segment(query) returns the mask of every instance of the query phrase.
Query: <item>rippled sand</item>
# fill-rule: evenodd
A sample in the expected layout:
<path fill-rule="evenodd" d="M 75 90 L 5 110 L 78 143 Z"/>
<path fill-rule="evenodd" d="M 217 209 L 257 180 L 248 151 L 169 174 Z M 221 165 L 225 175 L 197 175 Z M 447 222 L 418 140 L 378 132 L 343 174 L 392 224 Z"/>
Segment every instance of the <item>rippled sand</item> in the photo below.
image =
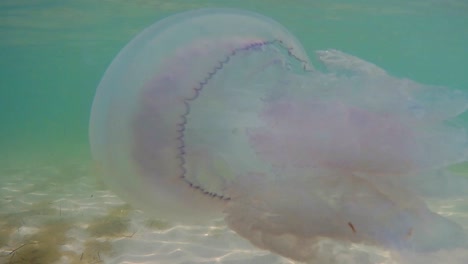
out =
<path fill-rule="evenodd" d="M 109 191 L 102 188 L 86 167 L 74 165 L 63 168 L 45 167 L 22 169 L 11 169 L 2 171 L 2 180 L 0 192 L 0 263 L 184 263 L 293 263 L 269 253 L 255 248 L 232 232 L 220 221 L 213 221 L 212 226 L 202 227 L 176 226 L 150 218 L 140 211 L 132 208 Z"/>
<path fill-rule="evenodd" d="M 163 264 L 186 263 L 253 263 L 258 264 L 295 263 L 265 251 L 257 249 L 228 229 L 221 220 L 215 220 L 208 226 L 177 226 L 149 217 L 142 212 L 131 207 L 101 185 L 96 179 L 89 166 L 77 163 L 58 167 L 50 166 L 1 170 L 0 201 L 0 263 L 159 263 Z M 438 263 L 442 261 L 450 264 L 467 263 L 468 253 L 464 250 L 445 252 L 441 251 L 429 256 L 406 256 L 405 261 L 395 259 L 390 252 L 359 246 L 340 246 L 326 241 L 322 244 L 324 256 L 319 258 L 321 263 L 411 263 Z M 468 202 L 464 198 L 450 201 L 437 200 L 432 203 L 433 208 L 463 224 L 468 228 Z"/>

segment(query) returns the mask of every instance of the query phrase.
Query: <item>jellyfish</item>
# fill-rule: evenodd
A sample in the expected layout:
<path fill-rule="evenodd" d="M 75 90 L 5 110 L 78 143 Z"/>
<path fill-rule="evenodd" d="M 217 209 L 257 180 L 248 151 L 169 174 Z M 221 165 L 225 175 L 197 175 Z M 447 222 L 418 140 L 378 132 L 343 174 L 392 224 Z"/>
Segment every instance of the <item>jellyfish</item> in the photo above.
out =
<path fill-rule="evenodd" d="M 317 51 L 314 55 L 320 65 L 312 65 L 302 45 L 286 28 L 271 19 L 255 13 L 234 9 L 200 9 L 170 16 L 148 27 L 123 48 L 107 69 L 97 89 L 92 107 L 89 132 L 92 155 L 99 167 L 105 183 L 123 199 L 157 217 L 178 223 L 201 224 L 222 216 L 229 227 L 254 245 L 297 261 L 310 262 L 316 258 L 323 238 L 337 243 L 370 245 L 399 252 L 426 252 L 467 247 L 467 235 L 460 224 L 430 209 L 425 200 L 423 186 L 436 186 L 441 175 L 450 174 L 449 166 L 467 161 L 467 138 L 465 127 L 457 118 L 467 110 L 468 98 L 465 92 L 444 87 L 420 84 L 409 79 L 393 77 L 376 65 L 334 49 Z M 462 192 L 468 190 L 466 179 L 454 175 Z M 433 188 L 436 194 L 451 191 Z"/>

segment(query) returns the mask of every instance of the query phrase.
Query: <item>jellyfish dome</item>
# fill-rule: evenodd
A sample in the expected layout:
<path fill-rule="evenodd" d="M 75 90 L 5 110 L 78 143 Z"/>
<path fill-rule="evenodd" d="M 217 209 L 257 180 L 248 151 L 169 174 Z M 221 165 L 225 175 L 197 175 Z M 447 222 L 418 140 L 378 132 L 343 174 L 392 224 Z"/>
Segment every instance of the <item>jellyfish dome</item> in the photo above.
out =
<path fill-rule="evenodd" d="M 430 210 L 424 199 L 424 190 L 441 182 L 439 175 L 447 173 L 447 167 L 467 160 L 467 138 L 465 127 L 456 122 L 456 118 L 467 110 L 468 98 L 465 93 L 447 88 L 420 84 L 407 79 L 394 78 L 373 64 L 336 50 L 317 51 L 315 55 L 323 67 L 319 70 L 314 68 L 299 41 L 280 24 L 261 15 L 235 9 L 202 9 L 171 16 L 154 24 L 135 37 L 117 56 L 107 70 L 96 92 L 90 120 L 90 138 L 92 154 L 100 169 L 105 183 L 125 200 L 160 218 L 180 223 L 202 223 L 217 217 L 223 217 L 230 228 L 257 246 L 299 261 L 311 261 L 316 257 L 320 240 L 329 239 L 342 243 L 354 243 L 394 249 L 423 252 L 467 246 L 465 231 L 458 223 Z M 468 189 L 464 180 L 459 178 L 456 187 L 462 193 Z M 439 194 L 448 190 L 434 188 Z"/>

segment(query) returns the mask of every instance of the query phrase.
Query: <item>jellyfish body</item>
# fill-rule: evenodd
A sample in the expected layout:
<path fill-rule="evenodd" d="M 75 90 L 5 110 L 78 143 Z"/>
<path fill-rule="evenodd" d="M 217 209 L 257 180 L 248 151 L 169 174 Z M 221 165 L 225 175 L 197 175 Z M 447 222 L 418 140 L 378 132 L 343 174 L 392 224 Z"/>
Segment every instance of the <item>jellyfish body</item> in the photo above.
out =
<path fill-rule="evenodd" d="M 137 206 L 161 218 L 183 223 L 199 223 L 223 215 L 231 228 L 257 246 L 300 261 L 314 259 L 316 244 L 324 237 L 348 243 L 362 243 L 388 248 L 427 251 L 466 245 L 466 237 L 463 228 L 429 209 L 416 190 L 427 175 L 442 171 L 449 165 L 465 161 L 467 138 L 463 128 L 449 122 L 467 109 L 468 101 L 465 94 L 445 88 L 418 84 L 410 80 L 394 78 L 375 65 L 336 50 L 319 51 L 316 56 L 326 66 L 324 71 L 315 70 L 299 42 L 281 25 L 265 17 L 248 12 L 226 9 L 203 9 L 169 17 L 143 31 L 122 50 L 107 70 L 96 92 L 90 123 L 90 137 L 92 153 L 102 171 L 104 181 L 122 197 Z"/>

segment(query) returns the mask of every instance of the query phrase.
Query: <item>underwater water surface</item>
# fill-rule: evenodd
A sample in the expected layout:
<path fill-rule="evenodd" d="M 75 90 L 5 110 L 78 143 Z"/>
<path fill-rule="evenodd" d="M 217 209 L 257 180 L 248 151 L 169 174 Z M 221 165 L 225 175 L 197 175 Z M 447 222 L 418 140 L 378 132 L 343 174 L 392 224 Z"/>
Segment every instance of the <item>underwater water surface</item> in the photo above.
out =
<path fill-rule="evenodd" d="M 295 263 L 291 260 L 257 248 L 228 228 L 222 219 L 212 219 L 202 210 L 193 209 L 202 217 L 211 219 L 208 225 L 200 226 L 181 224 L 133 208 L 109 189 L 98 180 L 101 174 L 91 157 L 88 139 L 88 124 L 94 94 L 103 74 L 113 59 L 126 44 L 146 27 L 169 15 L 202 7 L 234 7 L 254 11 L 277 21 L 296 37 L 310 58 L 310 63 L 319 71 L 338 65 L 336 59 L 347 58 L 357 68 L 362 60 L 376 65 L 394 78 L 424 85 L 467 93 L 466 60 L 468 56 L 468 4 L 462 1 L 246 1 L 117 1 L 3 1 L 0 5 L 0 194 L 0 263 L 278 263 Z M 458 238 L 447 230 L 467 229 L 466 165 L 458 164 L 445 173 L 427 176 L 429 180 L 437 179 L 437 189 L 418 178 L 409 179 L 408 186 L 419 186 L 428 208 L 457 225 L 455 229 L 439 221 L 422 223 L 413 230 L 405 225 L 395 226 L 410 235 L 422 233 L 422 247 L 428 254 L 412 251 L 397 256 L 386 248 L 375 247 L 374 242 L 364 245 L 355 242 L 370 241 L 407 247 L 415 245 L 385 233 L 383 239 L 370 233 L 358 238 L 352 238 L 353 232 L 363 230 L 354 222 L 345 223 L 343 232 L 334 230 L 337 237 L 350 239 L 353 244 L 337 244 L 331 239 L 322 241 L 316 258 L 304 261 L 327 263 L 466 263 L 468 256 L 464 237 Z M 462 141 L 457 146 L 455 133 L 434 128 L 433 123 L 407 125 L 409 121 L 391 117 L 384 120 L 361 111 L 337 107 L 337 102 L 301 103 L 291 108 L 290 99 L 296 100 L 305 94 L 286 95 L 279 90 L 262 99 L 273 102 L 257 110 L 268 127 L 272 126 L 293 139 L 281 145 L 277 139 L 285 137 L 283 133 L 269 134 L 260 126 L 249 131 L 251 143 L 262 158 L 276 166 L 275 171 L 294 172 L 283 163 L 286 157 L 273 154 L 290 146 L 301 146 L 300 142 L 319 142 L 320 136 L 302 139 L 300 135 L 283 129 L 291 125 L 280 120 L 304 121 L 296 114 L 318 109 L 338 118 L 351 111 L 356 117 L 351 123 L 369 119 L 377 135 L 385 122 L 405 125 L 388 139 L 399 154 L 404 149 L 405 129 L 438 132 L 436 136 L 417 139 L 432 147 L 422 150 L 423 156 L 415 155 L 419 168 L 461 158 L 465 149 Z M 267 234 L 274 229 L 267 224 L 272 222 L 253 214 L 246 214 L 252 200 L 265 201 L 258 207 L 274 214 L 282 214 L 295 203 L 285 195 L 277 195 L 269 200 L 271 190 L 283 191 L 302 190 L 307 184 L 274 185 L 261 184 L 262 188 L 229 207 L 228 224 L 237 232 L 257 246 L 300 261 L 298 248 L 286 250 L 289 237 L 249 237 L 244 221 L 259 221 Z M 419 98 L 437 122 L 457 113 L 458 100 L 436 90 Z M 294 228 L 282 226 L 294 235 L 294 230 L 316 232 L 300 222 L 308 216 L 278 219 L 276 223 L 298 221 Z M 344 149 L 336 149 L 326 154 L 322 151 L 315 152 L 314 160 L 327 168 L 338 166 L 328 163 L 327 155 L 335 156 Z M 218 182 L 207 187 L 214 194 L 237 195 Z M 348 127 L 328 139 L 333 140 L 367 131 Z M 343 124 L 334 122 L 322 123 L 318 114 L 310 117 L 314 124 L 321 124 L 322 132 Z M 401 173 L 404 164 L 396 157 L 384 173 Z M 383 103 L 394 93 L 375 93 L 381 101 L 377 106 L 392 109 L 402 106 Z M 259 42 L 256 35 L 243 40 L 227 41 L 243 46 Z M 267 60 L 275 56 L 266 46 L 263 54 L 253 59 Z M 195 174 L 188 176 L 192 184 L 211 180 Z M 453 122 L 463 130 L 467 118 L 462 114 Z M 209 137 L 199 137 L 196 125 L 188 136 L 205 142 Z M 189 166 L 206 163 L 204 151 L 199 160 L 189 160 Z M 321 209 L 325 216 L 329 211 L 319 202 L 307 209 Z M 278 75 L 273 74 L 262 83 L 271 85 Z M 354 104 L 363 98 L 348 96 L 347 103 Z M 309 83 L 304 79 L 287 78 L 294 83 Z M 367 77 L 355 82 L 380 82 Z M 322 144 L 311 143 L 310 148 L 321 150 Z M 320 182 L 320 188 L 330 188 L 330 182 Z M 366 109 L 375 110 L 371 104 L 359 104 Z M 354 208 L 365 211 L 376 204 Z M 418 117 L 418 108 L 412 108 L 411 113 Z M 233 65 L 248 65 L 248 59 Z M 203 103 L 197 111 L 203 117 Z M 329 51 L 315 56 L 316 50 Z M 449 134 L 450 143 L 441 139 Z M 318 230 L 325 238 L 328 231 Z M 306 194 L 317 201 L 316 194 Z M 319 226 L 320 218 L 311 220 Z M 398 83 L 402 91 L 408 87 Z M 284 118 L 277 119 L 279 110 Z M 328 98 L 340 98 L 338 93 Z M 197 121 L 203 123 L 203 118 L 195 117 Z M 365 173 L 373 172 L 370 165 Z M 374 191 L 366 194 L 376 197 Z M 421 208 L 416 201 L 412 206 Z"/>

